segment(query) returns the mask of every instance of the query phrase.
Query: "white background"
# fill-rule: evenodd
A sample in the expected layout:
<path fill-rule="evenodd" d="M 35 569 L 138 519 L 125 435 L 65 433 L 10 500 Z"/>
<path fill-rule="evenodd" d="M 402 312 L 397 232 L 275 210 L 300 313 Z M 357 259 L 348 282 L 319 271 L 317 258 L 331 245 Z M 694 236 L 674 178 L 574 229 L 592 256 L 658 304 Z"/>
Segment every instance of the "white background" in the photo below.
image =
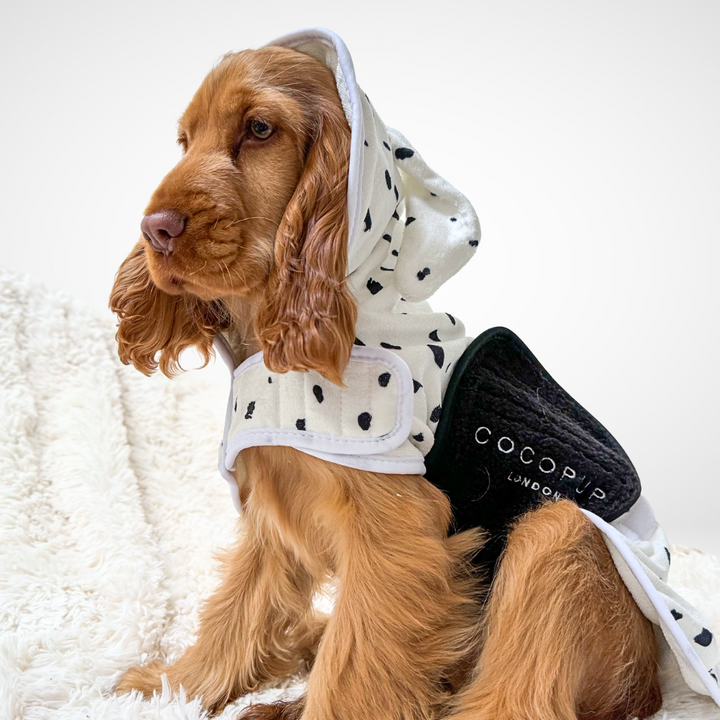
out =
<path fill-rule="evenodd" d="M 402 131 L 432 166 L 472 199 L 480 217 L 484 236 L 475 259 L 432 302 L 463 319 L 471 335 L 501 323 L 519 334 L 558 381 L 616 435 L 636 465 L 648 496 L 671 541 L 720 554 L 719 344 L 720 293 L 716 279 L 720 258 L 720 3 L 715 0 L 668 0 L 399 2 L 346 3 L 316 0 L 86 3 L 82 1 L 4 3 L 0 19 L 0 262 L 67 290 L 99 310 L 105 311 L 114 272 L 139 235 L 139 223 L 152 190 L 179 157 L 174 124 L 205 74 L 224 52 L 256 46 L 302 26 L 323 25 L 340 33 L 352 52 L 359 81 L 386 122 Z M 215 381 L 225 383 L 223 367 L 204 371 Z"/>

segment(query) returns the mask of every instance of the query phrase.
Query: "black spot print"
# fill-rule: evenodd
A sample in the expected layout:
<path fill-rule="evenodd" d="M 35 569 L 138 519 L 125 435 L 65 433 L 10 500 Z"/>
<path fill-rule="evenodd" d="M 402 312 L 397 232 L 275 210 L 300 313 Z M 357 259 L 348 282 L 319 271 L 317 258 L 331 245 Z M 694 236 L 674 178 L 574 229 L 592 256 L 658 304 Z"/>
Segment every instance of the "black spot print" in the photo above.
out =
<path fill-rule="evenodd" d="M 381 265 L 380 270 L 385 271 L 393 272 L 394 270 L 394 268 L 390 268 L 382 267 Z"/>
<path fill-rule="evenodd" d="M 443 348 L 440 346 L 427 344 L 431 350 L 433 354 L 435 362 L 440 369 L 442 369 L 444 362 L 445 354 Z"/>
<path fill-rule="evenodd" d="M 671 609 L 671 613 L 673 617 L 676 621 L 679 621 L 682 617 L 683 619 L 683 614 L 674 609 Z"/>
<path fill-rule="evenodd" d="M 237 412 L 237 399 L 236 397 L 234 404 L 234 412 Z"/>
<path fill-rule="evenodd" d="M 381 237 L 385 240 L 389 242 L 393 241 L 392 240 L 392 236 L 389 234 L 385 234 Z"/>
<path fill-rule="evenodd" d="M 382 342 L 380 343 L 381 347 L 388 349 L 402 349 L 401 346 L 392 345 L 392 344 L 386 342 Z"/>
<path fill-rule="evenodd" d="M 247 406 L 247 410 L 245 415 L 245 419 L 251 419 L 255 408 L 255 401 L 251 401 Z"/>
<path fill-rule="evenodd" d="M 414 150 L 406 147 L 402 147 L 395 150 L 395 157 L 400 160 L 408 159 L 414 155 Z"/>
<path fill-rule="evenodd" d="M 399 251 L 397 249 L 393 249 L 395 250 L 392 250 L 392 255 L 396 257 L 400 256 L 399 255 Z"/>
<path fill-rule="evenodd" d="M 449 372 L 450 368 L 452 365 L 452 363 L 449 363 L 446 368 L 445 371 L 446 373 Z"/>
<path fill-rule="evenodd" d="M 469 241 L 469 245 L 472 247 L 476 247 L 479 245 L 479 241 L 474 239 Z"/>
<path fill-rule="evenodd" d="M 268 384 L 272 384 L 272 379 L 269 375 L 268 378 Z"/>
<path fill-rule="evenodd" d="M 313 393 L 318 403 L 322 403 L 324 399 L 323 391 L 321 387 L 317 384 L 313 386 Z"/>
<path fill-rule="evenodd" d="M 303 418 L 301 418 L 296 420 L 296 426 L 297 430 L 304 431 L 306 430 L 306 420 Z"/>
<path fill-rule="evenodd" d="M 389 172 L 386 168 L 385 173 L 385 180 L 389 191 L 392 187 L 392 180 Z"/>
<path fill-rule="evenodd" d="M 703 628 L 701 633 L 694 637 L 694 641 L 698 644 L 704 647 L 708 647 L 712 641 L 713 637 L 712 633 L 707 629 Z"/>
<path fill-rule="evenodd" d="M 453 325 L 456 325 L 456 320 L 453 316 L 448 313 L 445 313 L 448 317 Z"/>
<path fill-rule="evenodd" d="M 422 270 L 417 272 L 417 276 L 418 280 L 424 280 L 425 277 L 430 274 L 431 270 L 427 267 Z"/>
<path fill-rule="evenodd" d="M 456 222 L 457 220 L 457 218 L 455 217 L 451 217 L 450 220 L 452 222 Z"/>
<path fill-rule="evenodd" d="M 423 387 L 423 385 L 419 382 L 417 380 L 413 379 L 414 391 L 414 393 L 417 393 L 419 389 Z"/>
<path fill-rule="evenodd" d="M 416 220 L 416 218 L 412 216 L 410 216 L 406 218 L 405 225 L 407 226 Z"/>
<path fill-rule="evenodd" d="M 400 300 L 404 302 L 407 300 L 403 297 L 401 297 Z"/>
<path fill-rule="evenodd" d="M 430 417 L 430 421 L 434 423 L 438 422 L 440 418 L 442 410 L 442 407 L 439 405 L 432 410 Z"/>
<path fill-rule="evenodd" d="M 366 214 L 366 215 L 364 219 L 364 232 L 366 232 L 370 230 L 372 226 L 372 221 L 370 212 L 369 207 Z"/>
<path fill-rule="evenodd" d="M 718 680 L 716 675 L 711 671 L 709 671 L 709 673 L 717 683 Z"/>
<path fill-rule="evenodd" d="M 381 388 L 382 387 L 387 387 L 391 378 L 391 374 L 388 372 L 386 372 L 378 376 L 378 382 Z"/>
<path fill-rule="evenodd" d="M 367 412 L 362 412 L 358 417 L 358 423 L 361 428 L 365 431 L 369 430 L 372 418 L 371 414 Z"/>
<path fill-rule="evenodd" d="M 398 210 L 395 210 L 392 215 L 392 218 L 396 220 L 398 220 L 400 219 L 398 214 L 397 211 Z"/>
<path fill-rule="evenodd" d="M 400 200 L 399 199 L 399 190 L 398 192 L 397 186 L 393 186 L 393 188 L 395 196 L 396 201 Z"/>
<path fill-rule="evenodd" d="M 429 338 L 434 341 L 437 342 L 441 342 L 440 338 L 438 336 L 438 330 L 436 329 L 429 333 Z"/>
<path fill-rule="evenodd" d="M 431 191 L 430 194 L 432 197 L 436 197 L 437 195 L 437 194 Z"/>
<path fill-rule="evenodd" d="M 367 147 L 369 146 L 367 140 L 364 140 L 364 146 Z"/>
<path fill-rule="evenodd" d="M 419 433 L 417 434 L 412 436 L 414 440 L 415 440 L 418 442 L 422 442 L 424 441 L 424 437 L 423 433 Z"/>
<path fill-rule="evenodd" d="M 391 151 L 391 149 L 387 142 L 383 141 L 383 146 L 389 151 Z"/>
<path fill-rule="evenodd" d="M 667 556 L 668 562 L 670 565 L 671 561 L 671 557 L 669 549 L 666 546 L 664 549 Z"/>
<path fill-rule="evenodd" d="M 357 338 L 355 338 L 354 343 L 354 345 L 359 346 L 365 346 L 365 343 L 364 343 L 360 340 Z"/>
<path fill-rule="evenodd" d="M 377 281 L 376 282 L 373 278 L 369 278 L 366 286 L 369 291 L 374 295 L 381 291 L 383 289 L 383 285 Z"/>

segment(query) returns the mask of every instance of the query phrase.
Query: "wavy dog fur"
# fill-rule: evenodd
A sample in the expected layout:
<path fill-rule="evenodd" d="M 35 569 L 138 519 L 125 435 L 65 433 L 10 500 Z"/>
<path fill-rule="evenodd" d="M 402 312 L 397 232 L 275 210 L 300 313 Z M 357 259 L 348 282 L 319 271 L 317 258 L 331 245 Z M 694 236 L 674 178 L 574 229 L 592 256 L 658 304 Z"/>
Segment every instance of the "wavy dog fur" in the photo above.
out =
<path fill-rule="evenodd" d="M 197 640 L 176 663 L 130 668 L 118 684 L 117 692 L 160 690 L 162 673 L 215 713 L 236 697 L 304 667 L 311 667 L 306 695 L 294 702 L 249 707 L 246 718 L 420 720 L 446 716 L 456 720 L 620 719 L 649 716 L 660 707 L 654 634 L 620 579 L 600 534 L 569 500 L 549 504 L 521 518 L 512 531 L 492 590 L 487 597 L 470 564 L 483 539 L 480 529 L 447 537 L 451 514 L 448 498 L 421 476 L 376 474 L 331 464 L 287 447 L 254 447 L 241 453 L 247 475 L 242 486 L 243 524 L 237 546 L 225 558 L 222 582 L 203 608 Z M 145 214 L 171 210 L 186 219 L 170 253 L 157 252 L 142 238 L 118 271 L 110 303 L 118 318 L 119 357 L 148 375 L 158 367 L 168 376 L 178 371 L 181 351 L 194 345 L 208 361 L 214 333 L 223 330 L 238 361 L 261 349 L 268 367 L 277 372 L 315 370 L 339 384 L 355 337 L 356 304 L 345 283 L 347 236 L 346 189 L 350 135 L 331 72 L 314 59 L 288 49 L 268 48 L 225 56 L 204 81 L 179 122 L 179 140 L 185 154 L 154 192 Z M 329 619 L 315 614 L 312 595 L 331 576 L 338 581 L 337 601 Z"/>

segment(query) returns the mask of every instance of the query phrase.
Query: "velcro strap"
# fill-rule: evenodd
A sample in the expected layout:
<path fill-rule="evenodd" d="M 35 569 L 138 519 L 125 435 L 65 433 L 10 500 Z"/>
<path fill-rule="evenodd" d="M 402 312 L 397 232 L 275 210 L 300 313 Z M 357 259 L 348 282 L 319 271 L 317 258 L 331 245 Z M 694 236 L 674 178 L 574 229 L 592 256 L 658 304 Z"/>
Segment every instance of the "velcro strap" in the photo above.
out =
<path fill-rule="evenodd" d="M 406 363 L 395 353 L 381 348 L 353 347 L 350 360 L 343 376 L 344 387 L 337 386 L 314 371 L 278 373 L 269 371 L 263 361 L 262 352 L 251 356 L 235 370 L 227 420 L 224 463 L 227 469 L 232 471 L 236 455 L 243 449 L 252 446 L 280 445 L 335 454 L 367 455 L 386 452 L 400 446 L 409 437 L 413 416 L 413 385 L 410 371 Z"/>

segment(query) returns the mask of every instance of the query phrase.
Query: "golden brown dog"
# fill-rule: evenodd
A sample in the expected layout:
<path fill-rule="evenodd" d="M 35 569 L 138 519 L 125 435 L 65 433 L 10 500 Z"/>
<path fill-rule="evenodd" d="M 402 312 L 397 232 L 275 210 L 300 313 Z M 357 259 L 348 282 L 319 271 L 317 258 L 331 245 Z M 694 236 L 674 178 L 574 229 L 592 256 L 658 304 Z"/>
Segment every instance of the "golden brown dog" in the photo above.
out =
<path fill-rule="evenodd" d="M 197 641 L 175 664 L 131 668 L 121 679 L 116 692 L 159 690 L 162 673 L 214 711 L 262 684 L 311 664 L 306 696 L 290 704 L 251 707 L 246 714 L 254 718 L 413 720 L 442 717 L 458 720 L 556 720 L 644 718 L 660 709 L 654 634 L 619 578 L 601 535 L 572 502 L 562 500 L 527 514 L 515 524 L 491 592 L 484 596 L 468 562 L 482 541 L 479 530 L 447 536 L 451 515 L 448 498 L 421 476 L 376 474 L 328 463 L 289 447 L 255 447 L 242 451 L 247 477 L 242 487 L 244 518 L 239 543 L 225 560 L 223 581 L 203 609 Z M 179 122 L 183 158 L 160 183 L 146 210 L 142 238 L 118 271 L 110 305 L 119 317 L 119 356 L 147 375 L 159 366 L 168 376 L 179 370 L 179 352 L 193 345 L 208 359 L 214 334 L 220 330 L 229 338 L 237 362 L 262 349 L 267 366 L 276 372 L 314 370 L 339 383 L 354 339 L 356 303 L 345 285 L 347 222 L 346 195 L 350 133 L 331 72 L 311 57 L 281 47 L 227 55 L 204 81 Z M 312 611 L 313 592 L 332 575 L 340 586 L 332 615 L 325 620 Z"/>

